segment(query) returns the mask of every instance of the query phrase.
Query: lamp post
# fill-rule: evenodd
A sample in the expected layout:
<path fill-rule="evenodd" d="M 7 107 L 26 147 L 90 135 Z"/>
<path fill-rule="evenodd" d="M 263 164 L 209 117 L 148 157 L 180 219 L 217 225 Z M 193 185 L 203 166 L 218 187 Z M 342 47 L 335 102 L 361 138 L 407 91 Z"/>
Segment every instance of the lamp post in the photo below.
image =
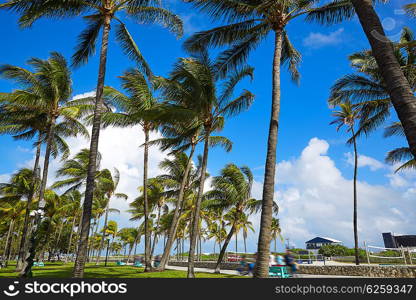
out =
<path fill-rule="evenodd" d="M 107 242 L 106 256 L 105 259 L 105 266 L 107 266 L 108 256 L 109 249 L 110 245 L 110 239 L 108 239 Z"/>

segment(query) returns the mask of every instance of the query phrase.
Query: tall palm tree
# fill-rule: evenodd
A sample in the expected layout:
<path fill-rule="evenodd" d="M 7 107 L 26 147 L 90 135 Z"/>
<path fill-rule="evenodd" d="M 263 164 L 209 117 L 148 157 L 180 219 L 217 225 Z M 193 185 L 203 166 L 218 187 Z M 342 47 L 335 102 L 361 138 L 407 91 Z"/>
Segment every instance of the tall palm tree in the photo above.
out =
<path fill-rule="evenodd" d="M 103 114 L 103 124 L 107 126 L 110 125 L 124 127 L 130 127 L 138 125 L 142 127 L 145 137 L 144 145 L 143 180 L 143 185 L 145 230 L 145 271 L 149 271 L 151 268 L 150 254 L 151 248 L 150 231 L 148 227 L 149 206 L 147 196 L 148 166 L 150 133 L 158 128 L 158 124 L 152 112 L 160 105 L 158 101 L 153 95 L 153 88 L 151 83 L 146 78 L 144 74 L 137 69 L 132 69 L 127 71 L 120 77 L 122 82 L 122 87 L 127 91 L 126 95 L 110 87 L 106 88 L 105 93 L 106 103 L 111 104 L 118 108 L 117 112 L 108 111 Z"/>
<path fill-rule="evenodd" d="M 110 220 L 105 228 L 102 229 L 103 233 L 101 241 L 105 240 L 106 235 L 107 236 L 110 237 L 111 235 L 111 242 L 110 241 L 110 240 L 108 237 L 107 243 L 105 261 L 105 266 L 107 266 L 108 254 L 110 246 L 110 242 L 111 243 L 114 242 L 115 237 L 117 236 L 118 230 L 118 225 L 116 221 L 114 221 Z"/>
<path fill-rule="evenodd" d="M 8 204 L 13 206 L 19 204 L 22 200 L 26 200 L 26 209 L 24 210 L 26 218 L 27 211 L 33 208 L 33 203 L 27 203 L 32 195 L 33 188 L 36 188 L 39 184 L 38 180 L 35 175 L 33 171 L 29 169 L 23 168 L 14 173 L 10 179 L 8 183 L 0 183 L 0 203 Z M 24 226 L 22 230 L 26 229 Z"/>
<path fill-rule="evenodd" d="M 179 186 L 175 208 L 168 233 L 168 237 L 160 263 L 157 269 L 163 271 L 170 256 L 171 249 L 175 240 L 176 232 L 178 227 L 180 215 L 180 209 L 183 203 L 188 183 L 190 181 L 189 177 L 192 176 L 192 161 L 197 144 L 202 140 L 201 132 L 201 126 L 196 125 L 191 122 L 182 120 L 173 124 L 164 124 L 161 131 L 164 137 L 160 139 L 150 142 L 153 144 L 159 144 L 162 151 L 172 148 L 172 154 L 176 156 L 174 161 L 167 160 L 163 161 L 160 166 L 171 174 L 165 175 L 165 180 L 173 181 L 175 187 Z M 189 157 L 184 153 L 187 149 L 190 149 Z M 167 89 L 166 87 L 170 86 L 170 82 L 165 87 L 165 94 Z M 166 83 L 164 79 L 158 78 L 159 83 L 162 79 Z M 185 107 L 181 107 L 185 111 L 188 109 Z M 173 111 L 178 110 L 174 107 Z"/>
<path fill-rule="evenodd" d="M 228 214 L 228 220 L 231 226 L 230 230 L 220 252 L 216 265 L 215 272 L 220 273 L 220 266 L 229 243 L 233 235 L 237 235 L 238 224 L 241 216 L 247 208 L 247 204 L 252 200 L 251 196 L 251 192 L 253 181 L 253 176 L 251 170 L 247 167 L 240 167 L 240 168 L 233 164 L 229 164 L 223 168 L 220 175 L 213 178 L 212 183 L 213 190 L 210 191 L 205 194 L 205 198 L 210 201 L 209 207 L 216 208 L 220 207 L 230 211 Z"/>
<path fill-rule="evenodd" d="M 37 110 L 32 107 L 28 107 L 24 104 L 20 104 L 13 100 L 20 97 L 18 95 L 26 92 L 18 90 L 11 93 L 3 93 L 4 104 L 2 113 L 0 116 L 0 133 L 7 134 L 12 134 L 14 139 L 18 140 L 23 139 L 31 139 L 37 136 L 34 145 L 36 149 L 35 160 L 33 170 L 40 178 L 40 171 L 39 164 L 42 144 L 46 144 L 46 139 L 48 127 L 48 112 Z M 53 139 L 52 154 L 55 158 L 59 151 L 64 158 L 69 154 L 69 149 L 64 141 L 64 137 L 70 135 L 73 130 L 64 123 L 56 124 Z M 18 260 L 16 266 L 16 271 L 19 272 L 22 268 L 25 257 L 29 223 L 29 210 L 26 211 L 19 249 Z M 34 181 L 31 191 L 27 198 L 27 206 L 30 206 L 39 186 Z"/>
<path fill-rule="evenodd" d="M 100 31 L 102 31 L 100 57 L 92 131 L 88 172 L 84 205 L 83 224 L 80 238 L 77 258 L 74 268 L 74 277 L 83 277 L 84 268 L 87 252 L 88 238 L 96 168 L 96 160 L 101 122 L 101 115 L 103 103 L 102 98 L 106 71 L 108 47 L 111 24 L 116 21 L 116 37 L 126 55 L 133 59 L 147 74 L 151 75 L 150 69 L 124 23 L 121 18 L 127 16 L 142 24 L 160 24 L 167 28 L 179 37 L 183 34 L 183 24 L 178 16 L 160 6 L 158 0 L 105 0 L 101 1 L 91 0 L 80 1 L 76 0 L 57 0 L 40 2 L 37 0 L 11 0 L 1 5 L 0 8 L 16 11 L 21 15 L 19 21 L 20 27 L 29 27 L 38 19 L 44 17 L 55 17 L 62 18 L 82 15 L 88 24 L 86 29 L 79 35 L 79 43 L 73 56 L 73 65 L 78 66 L 87 62 L 89 57 L 95 52 L 96 44 Z"/>
<path fill-rule="evenodd" d="M 172 200 L 166 197 L 164 182 L 161 178 L 155 178 L 150 178 L 147 182 L 148 186 L 147 187 L 148 215 L 152 217 L 155 212 L 155 218 L 154 222 L 149 219 L 148 221 L 149 225 L 149 235 L 152 230 L 154 234 L 153 239 L 153 243 L 150 248 L 150 261 L 153 254 L 160 230 L 160 222 L 162 215 L 167 213 L 168 209 L 167 202 Z M 133 208 L 128 211 L 134 215 L 132 219 L 137 220 L 143 218 L 145 214 L 143 202 L 144 202 L 144 188 L 142 185 L 139 189 L 141 195 L 134 200 L 130 205 Z M 145 229 L 146 221 L 142 224 Z M 149 224 L 154 223 L 154 228 Z M 140 236 L 139 235 L 135 237 L 137 240 Z"/>
<path fill-rule="evenodd" d="M 406 138 L 408 142 L 411 153 L 416 157 L 416 119 L 413 117 L 416 113 L 416 100 L 412 87 L 409 83 L 395 56 L 394 49 L 391 42 L 386 36 L 383 27 L 377 14 L 373 6 L 373 0 L 350 0 L 357 15 L 368 40 L 371 46 L 372 52 L 379 67 L 382 78 L 386 84 L 387 90 L 394 108 L 397 113 L 399 119 L 403 125 Z"/>
<path fill-rule="evenodd" d="M 160 168 L 166 170 L 167 174 L 159 176 L 161 178 L 168 189 L 167 194 L 171 196 L 177 197 L 175 203 L 175 207 L 168 233 L 168 237 L 161 260 L 158 271 L 163 271 L 170 256 L 171 249 L 174 243 L 184 200 L 189 189 L 195 188 L 194 184 L 198 175 L 198 168 L 193 168 L 193 163 L 192 159 L 194 155 L 197 144 L 202 141 L 204 137 L 201 133 L 201 127 L 197 124 L 189 124 L 189 121 L 174 124 L 173 126 L 165 125 L 162 128 L 162 132 L 166 136 L 160 140 L 151 141 L 156 144 L 160 144 L 162 150 L 173 148 L 172 154 L 175 156 L 173 160 L 166 159 L 160 163 Z M 210 144 L 214 146 L 221 143 L 225 146 L 227 151 L 231 151 L 231 143 L 227 138 L 219 136 L 209 136 Z M 184 151 L 190 147 L 189 157 L 185 153 L 180 151 Z M 186 111 L 187 107 L 181 107 Z"/>
<path fill-rule="evenodd" d="M 217 0 L 186 0 L 200 10 L 208 13 L 213 19 L 224 21 L 228 24 L 209 30 L 196 33 L 185 42 L 185 47 L 190 51 L 197 51 L 208 46 L 230 46 L 230 48 L 221 53 L 218 68 L 222 73 L 237 67 L 246 61 L 251 51 L 258 47 L 261 42 L 271 33 L 274 39 L 274 47 L 272 81 L 272 98 L 271 113 L 268 137 L 263 192 L 263 204 L 258 246 L 258 256 L 254 277 L 267 277 L 271 237 L 270 232 L 271 227 L 275 180 L 276 153 L 279 123 L 281 91 L 280 79 L 281 71 L 281 65 L 286 64 L 293 80 L 298 82 L 299 78 L 298 66 L 301 60 L 301 55 L 293 46 L 289 39 L 286 27 L 292 20 L 302 16 L 309 18 L 315 14 L 330 18 L 334 18 L 345 15 L 350 18 L 353 13 L 344 9 L 345 1 L 335 1 L 326 8 L 316 7 L 316 1 L 310 0 Z"/>
<path fill-rule="evenodd" d="M 209 138 L 214 131 L 220 131 L 224 125 L 224 121 L 226 117 L 236 115 L 242 111 L 249 108 L 254 99 L 254 95 L 245 89 L 238 98 L 232 99 L 236 85 L 247 76 L 251 77 L 253 72 L 252 67 L 243 67 L 238 71 L 227 74 L 228 77 L 222 76 L 217 67 L 218 61 L 212 62 L 205 51 L 201 51 L 198 55 L 190 58 L 181 58 L 175 66 L 174 70 L 171 74 L 172 79 L 174 79 L 179 103 L 186 103 L 186 106 L 192 109 L 194 115 L 203 128 L 204 145 L 198 190 L 190 233 L 190 243 L 188 273 L 188 278 L 195 278 L 194 270 L 195 248 L 199 229 L 201 204 L 203 196 L 207 165 L 209 148 L 213 140 Z M 218 144 L 229 146 L 229 140 L 225 141 L 221 138 L 214 140 Z M 219 83 L 223 83 L 224 88 L 220 91 L 217 86 Z"/>
<path fill-rule="evenodd" d="M 67 204 L 65 209 L 68 213 L 68 220 L 72 220 L 70 230 L 70 234 L 66 253 L 68 256 L 71 252 L 71 249 L 73 240 L 73 236 L 74 230 L 78 221 L 78 226 L 80 226 L 80 219 L 82 211 L 81 202 L 82 195 L 81 194 L 78 190 L 74 190 L 65 195 L 66 196 L 68 200 L 68 204 Z"/>
<path fill-rule="evenodd" d="M 10 95 L 13 99 L 13 103 L 23 106 L 29 107 L 46 115 L 46 147 L 42 178 L 39 194 L 39 199 L 42 203 L 47 181 L 49 162 L 51 154 L 55 157 L 63 150 L 64 158 L 68 156 L 68 147 L 62 137 L 54 133 L 59 131 L 64 136 L 72 136 L 80 134 L 88 137 L 88 133 L 85 128 L 78 120 L 82 113 L 82 108 L 71 101 L 72 89 L 71 72 L 64 57 L 56 52 L 52 52 L 50 58 L 46 60 L 35 58 L 30 59 L 27 63 L 34 68 L 33 72 L 16 66 L 8 65 L 4 65 L 0 67 L 0 72 L 1 76 L 14 81 L 24 89 L 16 91 Z"/>
<path fill-rule="evenodd" d="M 416 157 L 416 121 L 413 117 L 416 113 L 414 87 L 406 79 L 406 75 L 400 64 L 396 56 L 393 44 L 385 34 L 382 24 L 373 6 L 377 2 L 372 0 L 337 0 L 332 4 L 328 4 L 310 18 L 324 24 L 332 24 L 340 22 L 356 13 L 359 19 L 364 32 L 371 46 L 372 53 L 379 68 L 380 75 L 384 83 L 391 102 L 404 128 L 405 135 L 409 145 L 412 154 Z M 332 5 L 333 9 L 334 8 L 344 2 L 344 14 L 332 15 L 328 17 L 324 10 Z M 412 12 L 412 5 L 406 7 L 409 12 Z"/>
<path fill-rule="evenodd" d="M 272 223 L 272 228 L 271 230 L 272 234 L 272 238 L 274 241 L 274 252 L 277 253 L 277 238 L 280 238 L 281 241 L 283 241 L 283 238 L 281 234 L 281 230 L 280 226 L 279 219 L 275 218 L 273 218 Z"/>
<path fill-rule="evenodd" d="M 14 227 L 17 222 L 19 218 L 23 217 L 25 213 L 26 206 L 24 202 L 19 200 L 17 203 L 2 203 L 0 206 L 0 214 L 1 218 L 9 219 L 9 227 L 5 241 L 4 258 L 4 262 L 7 267 L 8 262 L 10 259 L 11 240 L 11 236 L 15 227 Z"/>
<path fill-rule="evenodd" d="M 357 216 L 357 184 L 358 162 L 358 156 L 355 129 L 356 120 L 360 118 L 360 111 L 349 102 L 348 101 L 343 103 L 339 104 L 340 110 L 332 112 L 335 119 L 330 123 L 337 125 L 337 131 L 344 126 L 348 127 L 347 128 L 347 132 L 351 134 L 352 143 L 354 148 L 354 165 L 353 188 L 353 221 L 354 239 L 355 257 L 355 261 L 356 265 L 359 265 L 359 256 L 358 239 Z"/>
<path fill-rule="evenodd" d="M 119 183 L 120 177 L 120 172 L 115 167 L 113 175 L 110 170 L 106 169 L 99 172 L 98 182 L 96 186 L 96 191 L 103 194 L 106 199 L 105 215 L 103 229 L 103 236 L 99 250 L 100 252 L 104 247 L 104 241 L 106 237 L 107 224 L 108 216 L 110 209 L 110 202 L 112 197 L 114 197 L 126 200 L 129 198 L 126 194 L 116 192 Z M 98 265 L 100 256 L 98 254 L 96 262 L 96 265 Z"/>
<path fill-rule="evenodd" d="M 71 73 L 63 56 L 56 52 L 52 52 L 49 59 L 43 60 L 36 58 L 29 59 L 28 63 L 34 70 L 33 72 L 20 67 L 9 65 L 4 65 L 0 67 L 0 75 L 16 82 L 22 89 L 17 90 L 8 95 L 10 101 L 14 107 L 25 107 L 35 112 L 45 123 L 43 130 L 38 127 L 30 128 L 27 126 L 20 129 L 26 130 L 27 136 L 33 135 L 36 131 L 39 131 L 39 143 L 45 142 L 46 146 L 42 177 L 39 192 L 39 205 L 42 209 L 44 205 L 43 197 L 46 188 L 49 166 L 50 156 L 56 157 L 61 152 L 64 158 L 69 155 L 69 149 L 63 137 L 80 135 L 88 136 L 88 133 L 84 126 L 78 121 L 82 113 L 82 107 L 72 102 L 70 99 L 72 95 L 72 88 Z M 23 234 L 19 253 L 24 253 L 26 235 Z M 27 230 L 28 224 L 28 218 L 24 218 L 26 219 L 24 228 Z M 21 110 L 16 109 L 13 111 L 18 114 Z M 31 194 L 30 201 L 34 197 Z M 19 261 L 23 259 L 22 254 Z"/>

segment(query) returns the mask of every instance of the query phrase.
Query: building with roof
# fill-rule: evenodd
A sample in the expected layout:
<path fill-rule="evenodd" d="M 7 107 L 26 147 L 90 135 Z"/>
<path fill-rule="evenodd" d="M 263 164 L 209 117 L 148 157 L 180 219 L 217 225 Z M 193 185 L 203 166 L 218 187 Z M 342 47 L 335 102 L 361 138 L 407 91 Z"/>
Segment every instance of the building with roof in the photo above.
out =
<path fill-rule="evenodd" d="M 415 248 L 416 250 L 416 235 L 395 235 L 389 232 L 390 233 L 382 233 L 385 248 L 401 248 L 399 247 L 408 248 Z"/>
<path fill-rule="evenodd" d="M 342 245 L 342 242 L 338 240 L 332 238 L 326 237 L 316 237 L 304 243 L 306 244 L 306 249 L 311 252 L 317 253 L 322 246 L 329 245 Z"/>

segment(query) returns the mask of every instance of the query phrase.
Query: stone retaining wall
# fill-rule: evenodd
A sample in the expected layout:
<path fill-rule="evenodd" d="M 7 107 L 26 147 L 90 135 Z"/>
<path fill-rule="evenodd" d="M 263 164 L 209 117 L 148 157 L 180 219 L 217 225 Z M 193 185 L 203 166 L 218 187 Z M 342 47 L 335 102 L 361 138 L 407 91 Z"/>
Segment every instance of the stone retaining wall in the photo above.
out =
<path fill-rule="evenodd" d="M 416 278 L 416 266 L 371 266 L 365 265 L 355 266 L 351 265 L 345 266 L 322 266 L 300 265 L 299 268 L 299 273 L 304 274 L 327 275 L 355 276 L 373 277 L 396 278 Z"/>
<path fill-rule="evenodd" d="M 372 277 L 391 278 L 416 278 L 416 266 L 380 266 L 376 265 L 372 266 L 365 265 L 355 266 L 351 265 L 339 266 L 322 266 L 300 265 L 299 268 L 299 273 L 302 274 L 327 275 Z M 195 262 L 195 268 L 203 268 L 214 269 L 216 264 L 215 262 Z M 239 263 L 221 263 L 221 269 L 228 270 L 235 270 L 239 267 Z M 175 266 L 187 267 L 188 263 L 186 262 L 177 262 L 171 261 L 168 265 Z"/>

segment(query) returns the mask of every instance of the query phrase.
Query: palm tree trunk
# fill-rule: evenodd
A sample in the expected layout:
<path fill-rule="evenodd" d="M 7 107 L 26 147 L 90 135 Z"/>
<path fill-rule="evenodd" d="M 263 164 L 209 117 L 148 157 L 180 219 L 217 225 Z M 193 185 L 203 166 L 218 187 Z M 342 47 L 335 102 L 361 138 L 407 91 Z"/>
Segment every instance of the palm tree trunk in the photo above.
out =
<path fill-rule="evenodd" d="M 225 253 L 230 242 L 235 232 L 236 227 L 234 222 L 233 224 L 224 242 L 224 243 L 221 248 L 218 259 L 216 265 L 215 269 L 215 273 L 220 273 L 220 269 Z"/>
<path fill-rule="evenodd" d="M 353 126 L 351 126 L 351 130 L 353 138 L 354 152 L 354 169 L 353 190 L 353 194 L 354 200 L 353 209 L 353 217 L 354 237 L 355 259 L 356 266 L 357 265 L 359 265 L 359 259 L 358 240 L 358 236 L 357 215 L 357 184 L 358 162 L 358 156 L 356 140 Z"/>
<path fill-rule="evenodd" d="M 276 242 L 277 238 L 274 238 L 274 249 L 275 255 L 277 252 L 277 243 Z"/>
<path fill-rule="evenodd" d="M 145 237 L 145 273 L 152 269 L 150 257 L 151 245 L 151 240 L 149 228 L 149 208 L 147 190 L 148 165 L 149 139 L 149 130 L 146 123 L 143 127 L 145 135 L 144 152 L 144 163 L 143 186 L 144 210 L 144 219 L 145 225 L 144 223 Z"/>
<path fill-rule="evenodd" d="M 236 247 L 235 246 L 236 250 L 236 257 L 238 254 L 238 232 L 236 232 L 235 235 L 235 245 Z"/>
<path fill-rule="evenodd" d="M 244 252 L 246 255 L 247 251 L 246 242 L 246 237 L 244 234 L 243 238 L 244 242 Z"/>
<path fill-rule="evenodd" d="M 67 256 L 69 255 L 71 247 L 73 234 L 75 226 L 76 218 L 76 216 L 73 217 L 73 221 L 72 223 L 70 235 L 68 244 L 67 253 L 66 251 Z"/>
<path fill-rule="evenodd" d="M 89 160 L 86 183 L 86 189 L 83 207 L 82 227 L 79 242 L 78 252 L 73 271 L 73 278 L 82 278 L 84 274 L 84 269 L 87 258 L 87 252 L 91 218 L 93 197 L 95 185 L 95 179 L 97 168 L 97 159 L 99 138 L 101 123 L 101 118 L 103 103 L 102 95 L 103 93 L 106 70 L 109 37 L 111 17 L 110 15 L 106 15 L 104 21 L 99 67 L 94 114 L 91 138 Z"/>
<path fill-rule="evenodd" d="M 109 207 L 110 199 L 109 199 L 106 206 L 105 216 L 104 221 L 103 230 L 103 234 L 102 239 L 101 239 L 99 248 L 98 253 L 100 253 L 100 251 L 104 249 L 104 244 L 106 235 L 107 223 L 109 211 Z M 96 262 L 95 266 L 96 265 L 99 265 L 100 255 L 97 255 Z"/>
<path fill-rule="evenodd" d="M 5 246 L 4 253 L 5 264 L 6 266 L 7 267 L 9 259 L 10 246 L 11 242 L 10 243 L 11 237 L 10 239 L 11 235 L 13 229 L 14 221 L 12 218 L 9 225 L 8 233 L 7 234 Z"/>
<path fill-rule="evenodd" d="M 394 53 L 391 41 L 386 36 L 379 18 L 373 6 L 372 0 L 352 0 L 352 3 L 358 16 L 363 29 L 372 48 L 372 53 L 375 58 L 388 91 L 392 103 L 403 126 L 406 137 L 412 154 L 416 159 L 416 99 L 412 91 L 409 83 L 403 73 Z"/>
<path fill-rule="evenodd" d="M 254 277 L 259 278 L 264 278 L 268 277 L 268 271 L 271 236 L 271 228 L 273 208 L 275 180 L 276 152 L 278 136 L 280 105 L 281 96 L 280 91 L 280 71 L 282 44 L 282 29 L 276 29 L 275 34 L 275 44 L 273 66 L 273 79 L 272 98 L 271 117 L 269 131 L 264 181 L 261 219 L 258 245 L 257 260 L 254 273 Z"/>
<path fill-rule="evenodd" d="M 172 221 L 171 227 L 169 228 L 168 237 L 161 260 L 160 265 L 157 270 L 159 271 L 163 271 L 169 259 L 172 246 L 175 240 L 177 230 L 179 221 L 180 214 L 180 210 L 183 202 L 185 190 L 187 184 L 190 171 L 192 167 L 192 160 L 195 150 L 195 144 L 192 144 L 191 150 L 182 180 L 179 192 L 178 199 L 173 216 Z"/>
<path fill-rule="evenodd" d="M 80 237 L 81 229 L 82 225 L 81 227 L 83 216 L 83 211 L 81 211 L 79 222 L 78 221 L 77 235 L 78 239 Z M 80 245 L 76 244 L 75 247 L 75 253 L 78 253 L 78 246 Z"/>
<path fill-rule="evenodd" d="M 39 163 L 41 151 L 41 138 L 40 134 L 39 134 L 34 166 L 33 171 L 34 176 L 33 181 L 30 188 L 30 192 L 27 201 L 25 215 L 24 222 L 21 239 L 19 249 L 18 258 L 16 266 L 15 272 L 19 272 L 23 269 L 24 260 L 26 256 L 27 248 L 28 234 L 28 230 L 30 223 L 30 210 L 33 199 L 36 192 L 36 184 L 38 173 Z"/>
<path fill-rule="evenodd" d="M 54 249 L 55 247 L 54 252 L 57 253 L 59 252 L 59 242 L 62 234 L 63 226 L 64 228 L 63 223 L 61 223 L 61 224 L 58 235 L 56 243 Z"/>
<path fill-rule="evenodd" d="M 196 240 L 198 233 L 200 214 L 200 209 L 204 190 L 204 186 L 206 174 L 207 163 L 208 159 L 209 145 L 209 134 L 210 130 L 207 128 L 204 130 L 207 132 L 205 136 L 204 148 L 203 159 L 201 169 L 200 180 L 197 199 L 196 201 L 195 208 L 191 230 L 190 243 L 189 255 L 188 260 L 188 267 L 187 278 L 195 278 L 194 270 L 195 248 Z"/>
<path fill-rule="evenodd" d="M 134 243 L 134 249 L 136 253 L 137 242 L 139 238 L 141 233 L 140 232 L 138 228 L 138 234 L 136 236 L 133 245 Z M 129 263 L 129 262 L 131 255 L 132 250 L 130 247 L 127 259 L 127 263 Z M 136 254 L 135 252 L 134 255 Z"/>

